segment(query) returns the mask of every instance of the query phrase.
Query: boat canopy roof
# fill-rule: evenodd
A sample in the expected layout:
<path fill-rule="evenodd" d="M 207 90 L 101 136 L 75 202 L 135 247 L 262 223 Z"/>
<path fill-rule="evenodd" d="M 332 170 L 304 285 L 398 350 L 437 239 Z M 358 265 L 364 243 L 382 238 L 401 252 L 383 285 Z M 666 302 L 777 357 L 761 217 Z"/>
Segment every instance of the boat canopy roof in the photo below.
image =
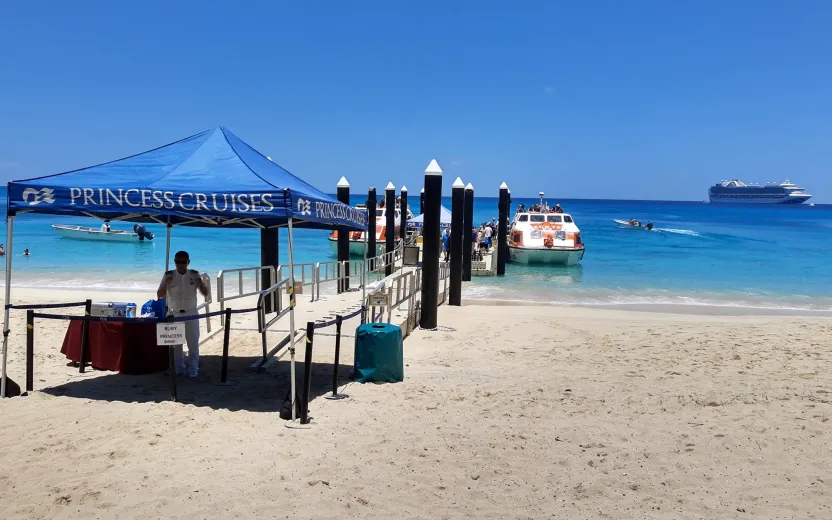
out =
<path fill-rule="evenodd" d="M 84 216 L 106 219 L 179 225 L 271 228 L 285 225 L 291 217 L 297 227 L 363 230 L 368 226 L 366 210 L 353 208 L 320 191 L 264 156 L 224 127 L 217 127 L 137 155 L 77 170 L 8 183 L 7 217 L 23 212 Z"/>

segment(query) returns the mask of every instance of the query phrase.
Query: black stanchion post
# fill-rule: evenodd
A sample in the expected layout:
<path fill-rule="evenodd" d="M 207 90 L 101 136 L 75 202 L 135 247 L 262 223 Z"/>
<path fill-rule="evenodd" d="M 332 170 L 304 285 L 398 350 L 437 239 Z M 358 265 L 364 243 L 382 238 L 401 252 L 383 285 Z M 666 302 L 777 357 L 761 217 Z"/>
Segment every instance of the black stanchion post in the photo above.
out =
<path fill-rule="evenodd" d="M 172 401 L 177 401 L 177 388 L 176 373 L 174 347 L 175 346 L 169 345 L 168 349 L 169 351 L 169 368 L 170 376 L 171 398 Z"/>
<path fill-rule="evenodd" d="M 314 322 L 308 322 L 307 324 L 305 357 L 304 362 L 304 383 L 302 397 L 302 404 L 300 424 L 308 424 L 308 416 L 309 398 L 311 390 L 312 355 L 314 328 Z"/>
<path fill-rule="evenodd" d="M 226 325 L 224 331 L 223 347 L 221 371 L 221 383 L 226 383 L 227 379 L 229 348 L 231 322 L 230 322 L 232 313 L 230 308 L 225 309 L 225 321 Z"/>
<path fill-rule="evenodd" d="M 437 325 L 437 312 L 439 285 L 440 227 L 442 186 L 442 171 L 435 159 L 430 162 L 425 171 L 424 183 L 425 189 L 425 209 L 423 213 L 423 263 L 421 297 L 422 306 L 420 324 L 423 329 L 435 329 Z"/>
<path fill-rule="evenodd" d="M 510 197 L 510 190 L 504 181 L 500 186 L 498 208 L 498 214 L 499 218 L 497 234 L 497 275 L 501 276 L 505 275 L 505 267 L 508 253 L 507 240 L 507 236 L 508 232 L 507 225 L 509 211 Z"/>
<path fill-rule="evenodd" d="M 464 240 L 463 225 L 464 215 L 465 186 L 462 180 L 458 177 L 452 186 L 452 212 L 450 242 L 450 270 L 449 305 L 457 306 L 461 306 L 462 270 L 462 255 Z"/>
<path fill-rule="evenodd" d="M 377 254 L 376 236 L 377 232 L 377 214 L 376 210 L 377 202 L 377 197 L 375 188 L 369 188 L 368 195 L 368 199 L 366 205 L 368 213 L 368 222 L 366 248 L 367 246 L 366 258 L 370 259 L 369 266 L 366 267 L 371 271 L 375 269 L 375 261 L 373 260 Z"/>
<path fill-rule="evenodd" d="M 340 350 L 341 336 L 342 322 L 343 320 L 341 315 L 337 315 L 335 324 L 336 326 L 335 349 L 333 372 L 332 395 L 328 398 L 333 399 L 340 399 L 346 397 L 345 395 L 339 395 L 338 392 L 339 370 L 340 358 Z"/>
<path fill-rule="evenodd" d="M 26 358 L 26 391 L 28 392 L 33 391 L 33 383 L 34 369 L 33 365 L 34 361 L 34 310 L 29 309 L 26 314 L 27 343 Z"/>
<path fill-rule="evenodd" d="M 337 257 L 339 268 L 339 280 L 337 286 L 337 292 L 340 293 L 349 290 L 349 251 L 350 247 L 349 240 L 349 231 L 345 228 L 337 229 Z M 350 205 L 350 185 L 346 178 L 342 176 L 337 185 L 337 201 Z"/>
<path fill-rule="evenodd" d="M 425 214 L 424 213 L 424 206 L 425 208 L 424 195 L 425 191 L 422 187 L 420 194 L 420 208 L 419 215 Z"/>
<path fill-rule="evenodd" d="M 83 321 L 82 324 L 81 350 L 80 354 L 79 371 L 80 373 L 84 373 L 88 354 L 89 330 L 89 321 Z M 87 299 L 85 302 L 85 316 L 89 317 L 91 313 L 91 300 Z"/>
<path fill-rule="evenodd" d="M 473 211 L 474 189 L 472 184 L 470 183 L 465 187 L 464 200 L 463 225 L 462 278 L 463 281 L 471 281 L 472 276 L 471 271 L 472 251 L 474 246 L 473 231 L 474 226 L 473 221 Z"/>
<path fill-rule="evenodd" d="M 261 266 L 271 266 L 277 269 L 280 265 L 278 252 L 279 234 L 279 228 L 260 229 L 260 238 Z M 263 269 L 260 273 L 262 289 L 267 289 L 280 280 L 272 280 L 271 273 L 268 269 Z M 265 300 L 264 310 L 267 314 L 275 311 L 274 306 L 274 298 L 270 297 Z"/>
<path fill-rule="evenodd" d="M 408 191 L 406 186 L 402 186 L 400 192 L 401 206 L 401 214 L 400 227 L 399 238 L 404 239 L 407 235 L 408 205 Z"/>
<path fill-rule="evenodd" d="M 385 253 L 391 253 L 395 248 L 395 241 L 397 232 L 395 229 L 395 187 L 390 181 L 385 189 L 385 209 L 386 213 L 385 244 Z M 389 256 L 385 255 L 385 276 L 393 275 L 394 263 L 393 255 Z"/>

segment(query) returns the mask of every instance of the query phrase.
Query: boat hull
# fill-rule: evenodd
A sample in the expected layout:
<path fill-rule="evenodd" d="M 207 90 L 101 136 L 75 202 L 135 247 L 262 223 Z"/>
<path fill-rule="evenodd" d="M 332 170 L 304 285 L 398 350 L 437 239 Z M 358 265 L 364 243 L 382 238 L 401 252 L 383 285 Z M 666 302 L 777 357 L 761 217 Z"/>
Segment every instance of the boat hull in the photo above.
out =
<path fill-rule="evenodd" d="M 582 260 L 585 250 L 584 248 L 529 248 L 514 246 L 509 246 L 509 260 L 513 263 L 531 265 L 529 264 L 546 265 L 576 265 Z"/>
<path fill-rule="evenodd" d="M 115 242 L 131 242 L 135 243 L 146 242 L 150 242 L 150 240 L 140 241 L 137 233 L 125 232 L 104 232 L 99 229 L 80 226 L 69 226 L 53 225 L 52 228 L 64 238 L 79 240 Z"/>
<path fill-rule="evenodd" d="M 364 244 L 363 240 L 361 241 L 349 240 L 349 253 L 351 257 L 364 257 Z M 337 254 L 337 239 L 329 238 L 329 242 L 333 253 Z M 381 254 L 384 245 L 377 242 L 376 247 L 376 254 L 367 256 L 377 256 Z"/>
<path fill-rule="evenodd" d="M 770 197 L 756 197 L 752 195 L 736 196 L 730 196 L 713 194 L 709 194 L 709 202 L 714 203 L 747 204 L 800 204 L 809 200 L 813 196 L 809 195 L 786 195 Z"/>
<path fill-rule="evenodd" d="M 614 221 L 620 228 L 640 230 L 648 230 L 646 226 L 630 225 L 629 222 L 621 220 L 614 220 Z"/>

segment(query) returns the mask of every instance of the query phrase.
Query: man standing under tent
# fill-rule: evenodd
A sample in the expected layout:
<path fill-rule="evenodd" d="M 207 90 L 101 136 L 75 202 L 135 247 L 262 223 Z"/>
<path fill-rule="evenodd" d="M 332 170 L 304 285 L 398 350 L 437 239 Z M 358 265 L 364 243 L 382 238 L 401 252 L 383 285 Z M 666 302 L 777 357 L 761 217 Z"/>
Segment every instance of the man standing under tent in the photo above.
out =
<path fill-rule="evenodd" d="M 157 291 L 157 298 L 165 297 L 169 316 L 181 317 L 197 315 L 197 289 L 204 296 L 208 295 L 208 290 L 201 278 L 198 271 L 187 269 L 190 263 L 189 254 L 185 251 L 179 251 L 174 255 L 175 270 L 166 272 Z M 186 366 L 181 345 L 175 347 L 175 369 L 177 375 L 187 374 L 190 378 L 198 376 L 199 360 L 199 320 L 190 320 L 185 322 L 186 340 L 188 347 L 188 357 Z"/>

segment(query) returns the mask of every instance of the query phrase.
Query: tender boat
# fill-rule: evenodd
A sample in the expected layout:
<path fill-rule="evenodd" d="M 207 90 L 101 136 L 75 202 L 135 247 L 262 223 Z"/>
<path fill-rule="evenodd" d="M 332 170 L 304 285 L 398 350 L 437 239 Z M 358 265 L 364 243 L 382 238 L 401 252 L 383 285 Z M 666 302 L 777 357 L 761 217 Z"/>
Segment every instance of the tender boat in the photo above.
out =
<path fill-rule="evenodd" d="M 376 208 L 376 251 L 374 257 L 382 254 L 386 239 L 386 207 Z M 352 231 L 349 235 L 349 246 L 350 256 L 363 257 L 364 253 L 364 246 L 366 231 Z M 338 230 L 331 232 L 329 240 L 333 253 L 337 254 L 337 244 Z M 401 228 L 401 210 L 397 207 L 395 210 L 394 220 L 396 233 Z M 406 221 L 414 217 L 408 208 Z M 366 210 L 366 205 L 360 204 L 355 208 Z"/>
<path fill-rule="evenodd" d="M 52 225 L 53 230 L 57 231 L 62 237 L 67 238 L 81 240 L 103 241 L 116 242 L 138 242 L 151 241 L 154 235 L 142 226 L 137 224 L 134 228 L 134 232 L 119 230 L 112 230 L 108 231 L 101 228 L 95 228 L 83 226 L 61 225 Z"/>
<path fill-rule="evenodd" d="M 641 223 L 637 221 L 633 224 L 630 223 L 630 221 L 614 219 L 614 221 L 619 227 L 624 228 L 631 229 L 648 230 L 652 230 L 656 228 L 651 225 L 647 224 L 647 225 Z"/>
<path fill-rule="evenodd" d="M 579 229 L 570 214 L 564 213 L 555 213 L 545 207 L 543 203 L 543 193 L 540 192 L 542 210 L 536 211 L 526 210 L 516 213 L 510 227 L 508 244 L 509 254 L 509 260 L 514 263 L 527 264 L 570 265 L 576 265 L 582 260 L 585 250 Z"/>

